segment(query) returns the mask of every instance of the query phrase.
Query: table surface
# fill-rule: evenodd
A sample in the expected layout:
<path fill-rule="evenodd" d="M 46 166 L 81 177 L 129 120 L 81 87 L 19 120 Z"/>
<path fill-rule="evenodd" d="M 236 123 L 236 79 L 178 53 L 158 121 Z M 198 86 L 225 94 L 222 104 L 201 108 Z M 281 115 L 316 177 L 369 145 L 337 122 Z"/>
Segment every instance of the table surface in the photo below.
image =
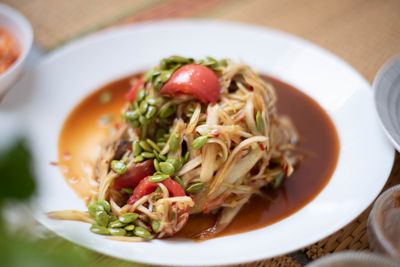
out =
<path fill-rule="evenodd" d="M 38 61 L 50 51 L 76 38 L 100 29 L 125 23 L 132 23 L 147 20 L 174 18 L 203 18 L 238 21 L 260 25 L 284 31 L 308 40 L 331 51 L 346 61 L 364 76 L 368 81 L 372 82 L 378 70 L 386 61 L 400 52 L 400 0 L 339 0 L 333 1 L 303 0 L 299 1 L 291 0 L 185 0 L 138 0 L 134 1 L 124 0 L 90 0 L 82 1 L 78 0 L 60 1 L 44 0 L 40 1 L 22 0 L 3 0 L 2 2 L 14 7 L 23 13 L 32 23 L 35 34 L 35 43 L 26 63 L 28 69 L 35 65 Z M 309 260 L 303 252 L 297 252 L 290 255 L 268 261 L 249 264 L 245 266 L 260 266 L 282 264 L 292 266 L 302 265 Z M 93 254 L 97 263 L 111 263 L 116 266 L 135 266 L 136 264 L 128 263 L 98 254 Z M 400 174 L 400 158 L 397 154 L 391 177 L 399 180 Z"/>

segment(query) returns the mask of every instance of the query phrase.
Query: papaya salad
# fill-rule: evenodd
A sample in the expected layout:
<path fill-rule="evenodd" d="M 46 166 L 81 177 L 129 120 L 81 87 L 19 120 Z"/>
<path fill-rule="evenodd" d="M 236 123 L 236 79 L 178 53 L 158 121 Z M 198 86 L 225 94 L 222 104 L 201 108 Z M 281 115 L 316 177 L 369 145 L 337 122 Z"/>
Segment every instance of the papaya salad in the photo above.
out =
<path fill-rule="evenodd" d="M 298 139 L 297 131 L 288 117 L 278 116 L 276 108 L 277 97 L 273 87 L 247 65 L 229 60 L 216 60 L 210 57 L 199 60 L 177 56 L 171 56 L 161 60 L 158 65 L 131 80 L 132 86 L 126 95 L 127 101 L 121 112 L 121 122 L 119 128 L 104 141 L 94 167 L 97 191 L 88 204 L 88 211 L 67 210 L 48 213 L 51 218 L 85 221 L 92 224 L 90 230 L 95 234 L 107 235 L 109 239 L 124 241 L 142 241 L 173 236 L 181 230 L 194 214 L 211 213 L 218 216 L 214 225 L 202 234 L 209 236 L 221 232 L 235 217 L 246 202 L 255 194 L 267 194 L 262 189 L 268 187 L 276 189 L 292 174 L 298 158 L 294 150 Z"/>

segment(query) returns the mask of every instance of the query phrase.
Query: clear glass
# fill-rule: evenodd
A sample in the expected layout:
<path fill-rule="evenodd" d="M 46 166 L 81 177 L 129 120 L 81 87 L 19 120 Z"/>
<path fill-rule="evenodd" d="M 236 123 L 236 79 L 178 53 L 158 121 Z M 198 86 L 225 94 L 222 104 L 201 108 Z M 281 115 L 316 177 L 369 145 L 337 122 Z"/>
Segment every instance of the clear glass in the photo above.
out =
<path fill-rule="evenodd" d="M 334 253 L 330 255 L 320 258 L 305 266 L 308 267 L 352 267 L 356 266 L 365 267 L 396 267 L 400 266 L 400 262 L 394 259 L 377 254 L 364 252 L 346 251 L 348 252 L 342 252 Z"/>
<path fill-rule="evenodd" d="M 400 185 L 397 185 L 386 190 L 376 201 L 368 219 L 368 234 L 370 245 L 373 250 L 390 256 L 399 260 L 400 260 Z"/>

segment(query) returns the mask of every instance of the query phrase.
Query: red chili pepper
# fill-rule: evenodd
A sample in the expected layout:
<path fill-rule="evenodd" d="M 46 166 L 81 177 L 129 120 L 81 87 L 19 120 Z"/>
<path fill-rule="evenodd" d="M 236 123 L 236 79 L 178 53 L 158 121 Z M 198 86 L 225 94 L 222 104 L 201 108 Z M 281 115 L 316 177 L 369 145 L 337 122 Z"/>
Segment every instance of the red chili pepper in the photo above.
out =
<path fill-rule="evenodd" d="M 266 150 L 265 149 L 264 145 L 260 143 L 259 142 L 259 146 L 262 151 Z"/>
<path fill-rule="evenodd" d="M 254 90 L 253 86 L 249 85 L 248 84 L 248 89 L 249 91 L 253 91 Z"/>

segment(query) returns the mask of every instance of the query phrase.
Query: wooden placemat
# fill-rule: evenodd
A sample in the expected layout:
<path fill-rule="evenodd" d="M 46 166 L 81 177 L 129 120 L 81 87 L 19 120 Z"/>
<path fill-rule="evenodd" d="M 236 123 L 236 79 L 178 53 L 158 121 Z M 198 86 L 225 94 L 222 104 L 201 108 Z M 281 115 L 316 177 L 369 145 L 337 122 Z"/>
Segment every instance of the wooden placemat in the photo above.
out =
<path fill-rule="evenodd" d="M 31 22 L 35 32 L 35 40 L 45 50 L 51 50 L 70 40 L 102 28 L 123 23 L 134 23 L 139 21 L 172 18 L 206 18 L 239 21 L 261 25 L 291 33 L 308 40 L 331 51 L 346 61 L 361 73 L 371 83 L 379 67 L 391 57 L 400 53 L 400 0 L 342 0 L 330 1 L 308 0 L 166 0 L 67 0 L 5 0 L 0 1 L 19 9 Z M 347 226 L 329 237 L 298 252 L 268 260 L 241 265 L 246 267 L 265 266 L 300 266 L 311 260 L 326 254 L 349 249 L 360 250 L 369 248 L 366 230 L 366 222 L 370 209 L 369 208 Z M 400 183 L 400 157 L 397 152 L 392 172 L 385 188 Z M 96 262 L 115 262 L 115 266 L 127 266 L 135 264 L 124 263 L 106 256 L 96 254 Z"/>

